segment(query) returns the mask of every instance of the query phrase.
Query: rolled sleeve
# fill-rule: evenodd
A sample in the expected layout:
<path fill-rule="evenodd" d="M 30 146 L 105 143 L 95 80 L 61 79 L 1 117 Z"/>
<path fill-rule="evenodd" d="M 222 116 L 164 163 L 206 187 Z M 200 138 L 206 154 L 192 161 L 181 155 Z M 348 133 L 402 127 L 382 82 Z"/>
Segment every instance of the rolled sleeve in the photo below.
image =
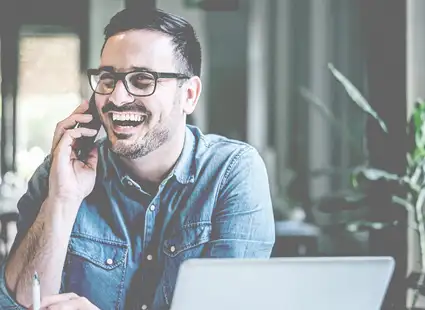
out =
<path fill-rule="evenodd" d="M 7 287 L 5 281 L 5 263 L 3 263 L 0 268 L 0 309 L 26 309 L 26 308 L 18 304 Z"/>
<path fill-rule="evenodd" d="M 275 242 L 275 225 L 268 176 L 264 162 L 255 148 L 247 147 L 239 152 L 227 169 L 219 193 L 212 223 L 212 239 L 207 245 L 203 257 L 228 258 L 269 258 Z"/>
<path fill-rule="evenodd" d="M 17 233 L 11 248 L 9 256 L 0 266 L 0 309 L 27 309 L 17 303 L 12 294 L 7 287 L 5 280 L 5 270 L 8 258 L 12 256 L 27 233 L 29 229 L 35 220 L 43 202 L 47 195 L 48 189 L 48 177 L 50 169 L 50 158 L 49 155 L 37 169 L 29 181 L 27 191 L 20 199 L 17 206 L 19 214 L 17 226 Z"/>

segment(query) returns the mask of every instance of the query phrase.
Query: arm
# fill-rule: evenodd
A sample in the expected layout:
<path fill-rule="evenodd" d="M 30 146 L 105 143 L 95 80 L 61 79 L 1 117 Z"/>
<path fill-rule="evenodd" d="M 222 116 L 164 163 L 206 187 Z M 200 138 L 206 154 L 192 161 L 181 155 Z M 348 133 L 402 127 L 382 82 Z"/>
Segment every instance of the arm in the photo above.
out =
<path fill-rule="evenodd" d="M 31 279 L 35 270 L 43 276 L 43 280 L 47 285 L 42 287 L 44 292 L 51 294 L 59 292 L 61 275 L 69 237 L 72 225 L 66 225 L 67 221 L 59 219 L 60 215 L 47 210 L 59 210 L 58 206 L 54 207 L 58 202 L 46 198 L 48 190 L 48 178 L 50 162 L 49 156 L 36 171 L 29 182 L 27 191 L 21 198 L 18 203 L 19 219 L 17 227 L 17 234 L 7 261 L 0 268 L 0 308 L 22 308 L 21 305 L 28 307 L 32 303 L 31 296 Z M 62 225 L 52 225 L 55 223 L 62 223 Z"/>
<path fill-rule="evenodd" d="M 6 285 L 9 290 L 15 293 L 17 303 L 21 304 L 27 307 L 32 304 L 31 293 L 32 276 L 36 270 L 39 275 L 43 284 L 43 295 L 50 295 L 57 294 L 60 289 L 62 271 L 66 255 L 68 243 L 76 213 L 74 212 L 61 212 L 64 210 L 76 209 L 79 205 L 77 201 L 73 204 L 67 203 L 66 204 L 47 197 L 41 206 L 40 211 L 19 246 L 17 246 L 16 252 L 11 256 L 6 265 L 5 274 Z"/>
<path fill-rule="evenodd" d="M 21 216 L 18 225 L 18 233 L 6 264 L 2 267 L 0 281 L 0 308 L 20 308 L 20 304 L 29 308 L 32 302 L 31 285 L 31 278 L 36 270 L 40 278 L 42 297 L 59 293 L 63 268 L 71 231 L 80 205 L 84 198 L 92 191 L 95 181 L 98 154 L 96 145 L 91 151 L 85 163 L 78 160 L 73 146 L 75 139 L 85 136 L 94 136 L 98 131 L 82 127 L 72 129 L 76 122 L 89 122 L 92 116 L 80 114 L 87 109 L 87 101 L 78 107 L 69 117 L 58 124 L 54 135 L 51 154 L 39 168 L 30 180 L 26 194 L 19 200 L 18 207 Z"/>
<path fill-rule="evenodd" d="M 5 272 L 6 266 L 10 266 L 13 257 L 16 257 L 17 248 L 21 245 L 24 238 L 28 233 L 36 218 L 42 204 L 47 194 L 48 188 L 48 176 L 51 159 L 50 155 L 37 169 L 29 181 L 27 191 L 20 199 L 17 206 L 19 213 L 19 219 L 17 225 L 17 233 L 9 255 L 7 259 L 1 266 L 0 279 L 0 308 L 21 308 L 15 298 L 14 288 L 16 287 L 16 282 L 13 286 L 10 281 L 6 281 Z"/>
<path fill-rule="evenodd" d="M 275 241 L 275 226 L 267 172 L 263 160 L 254 148 L 250 147 L 239 151 L 228 168 L 222 181 L 213 218 L 212 229 L 212 239 L 206 247 L 202 257 L 213 257 L 222 258 L 226 257 L 243 258 L 269 258 Z"/>

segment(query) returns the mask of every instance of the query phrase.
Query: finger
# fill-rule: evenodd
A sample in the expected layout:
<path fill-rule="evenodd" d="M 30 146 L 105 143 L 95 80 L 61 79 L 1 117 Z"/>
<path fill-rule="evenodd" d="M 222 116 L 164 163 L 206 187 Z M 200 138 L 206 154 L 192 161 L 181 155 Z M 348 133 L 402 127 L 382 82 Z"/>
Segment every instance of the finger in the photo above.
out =
<path fill-rule="evenodd" d="M 58 124 L 58 127 L 67 129 L 72 128 L 78 123 L 89 123 L 93 118 L 94 117 L 90 114 L 82 114 L 78 113 L 80 114 L 73 114 L 68 117 Z"/>
<path fill-rule="evenodd" d="M 97 134 L 97 130 L 83 127 L 78 127 L 80 128 L 68 129 L 64 129 L 63 132 L 60 136 L 58 134 L 57 141 L 54 141 L 55 145 L 52 144 L 52 148 L 51 153 L 53 154 L 58 145 L 62 138 L 65 133 L 66 132 L 72 130 L 74 134 L 72 135 L 78 138 L 82 136 L 93 136 Z"/>
<path fill-rule="evenodd" d="M 87 298 L 83 297 L 76 297 L 78 298 L 73 298 L 66 300 L 62 300 L 47 306 L 49 310 L 68 310 L 66 309 L 72 310 L 77 309 L 92 310 L 99 309 L 91 303 Z"/>
<path fill-rule="evenodd" d="M 87 110 L 89 105 L 89 101 L 85 99 L 72 113 L 73 114 L 78 114 L 83 113 Z"/>
<path fill-rule="evenodd" d="M 58 157 L 62 160 L 69 160 L 73 151 L 72 146 L 75 140 L 82 137 L 88 137 L 95 136 L 98 130 L 81 127 L 78 128 L 66 130 L 54 151 L 54 157 Z"/>
<path fill-rule="evenodd" d="M 83 101 L 71 114 L 67 119 L 61 122 L 57 125 L 54 136 L 52 144 L 51 153 L 53 153 L 53 151 L 57 145 L 58 142 L 63 134 L 64 130 L 65 130 L 72 127 L 76 124 L 76 122 L 70 123 L 72 124 L 65 125 L 61 124 L 63 123 L 68 119 L 73 117 L 74 114 L 82 114 L 86 111 L 88 110 L 89 105 L 89 101 L 87 100 L 83 100 Z"/>
<path fill-rule="evenodd" d="M 53 138 L 51 152 L 53 152 L 62 136 L 64 132 L 68 129 L 72 128 L 78 123 L 87 123 L 91 121 L 93 117 L 92 115 L 88 114 L 72 114 L 72 115 L 57 124 Z"/>
<path fill-rule="evenodd" d="M 65 294 L 60 294 L 52 295 L 45 297 L 43 297 L 40 304 L 40 308 L 44 308 L 48 307 L 53 304 L 78 298 L 80 297 L 77 294 L 73 293 L 63 293 Z"/>

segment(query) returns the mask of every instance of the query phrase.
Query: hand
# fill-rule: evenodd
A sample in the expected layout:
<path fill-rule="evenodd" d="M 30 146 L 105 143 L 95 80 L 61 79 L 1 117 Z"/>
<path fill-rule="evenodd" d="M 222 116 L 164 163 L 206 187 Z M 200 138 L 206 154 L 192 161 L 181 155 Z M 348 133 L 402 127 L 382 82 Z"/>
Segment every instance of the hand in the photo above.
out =
<path fill-rule="evenodd" d="M 81 127 L 73 129 L 77 122 L 83 123 L 87 123 L 92 120 L 92 116 L 87 114 L 81 114 L 88 109 L 88 103 L 86 100 L 66 119 L 57 124 L 53 139 L 51 152 L 52 154 L 52 164 L 49 177 L 49 197 L 53 199 L 76 201 L 81 202 L 84 198 L 90 194 L 94 187 L 96 175 L 96 169 L 98 158 L 97 148 L 95 147 L 90 151 L 86 164 L 78 159 L 76 153 L 73 149 L 73 145 L 76 139 L 85 136 L 93 136 L 97 134 L 97 130 L 90 129 Z"/>
<path fill-rule="evenodd" d="M 40 310 L 99 310 L 99 308 L 92 304 L 87 298 L 78 296 L 74 293 L 67 293 L 63 294 L 53 295 L 46 297 L 42 298 L 40 305 Z M 28 310 L 33 310 L 32 306 Z"/>

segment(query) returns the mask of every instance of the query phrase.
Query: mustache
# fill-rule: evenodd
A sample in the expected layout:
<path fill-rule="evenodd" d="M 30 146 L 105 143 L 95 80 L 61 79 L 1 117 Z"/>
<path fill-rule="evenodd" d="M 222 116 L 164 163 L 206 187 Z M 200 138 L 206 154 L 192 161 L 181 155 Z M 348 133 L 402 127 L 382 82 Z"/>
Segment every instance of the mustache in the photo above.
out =
<path fill-rule="evenodd" d="M 144 105 L 139 104 L 135 102 L 125 104 L 125 105 L 118 106 L 113 103 L 114 102 L 108 101 L 109 102 L 102 107 L 102 111 L 103 113 L 114 112 L 139 112 L 145 114 L 150 114 L 147 110 Z"/>

